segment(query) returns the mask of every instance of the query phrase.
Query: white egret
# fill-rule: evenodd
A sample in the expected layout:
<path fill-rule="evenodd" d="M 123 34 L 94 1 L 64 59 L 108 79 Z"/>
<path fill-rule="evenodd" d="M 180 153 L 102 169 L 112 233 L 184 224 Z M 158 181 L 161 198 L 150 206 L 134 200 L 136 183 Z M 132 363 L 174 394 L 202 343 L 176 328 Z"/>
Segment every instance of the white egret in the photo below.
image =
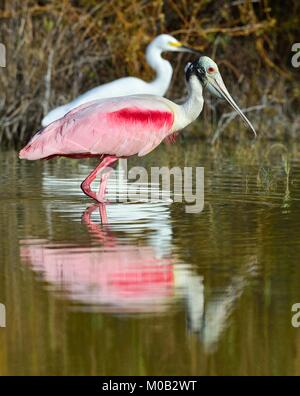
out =
<path fill-rule="evenodd" d="M 146 50 L 146 59 L 148 63 L 156 72 L 156 76 L 153 81 L 147 82 L 135 77 L 124 77 L 91 89 L 68 103 L 58 107 L 49 112 L 42 120 L 42 126 L 47 126 L 52 122 L 62 117 L 72 109 L 89 101 L 111 97 L 116 97 L 140 94 L 148 94 L 160 96 L 164 96 L 169 87 L 172 77 L 173 69 L 169 61 L 161 57 L 163 52 L 187 52 L 198 53 L 198 52 L 185 46 L 172 36 L 165 34 L 161 34 L 154 39 L 148 46 Z"/>

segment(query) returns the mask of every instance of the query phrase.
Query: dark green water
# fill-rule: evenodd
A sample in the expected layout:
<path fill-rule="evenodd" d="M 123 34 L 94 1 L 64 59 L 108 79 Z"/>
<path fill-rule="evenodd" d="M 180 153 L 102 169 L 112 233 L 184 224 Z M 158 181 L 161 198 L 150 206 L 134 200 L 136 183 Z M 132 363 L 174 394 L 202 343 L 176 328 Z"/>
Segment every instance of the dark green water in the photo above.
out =
<path fill-rule="evenodd" d="M 300 330 L 291 326 L 292 305 L 300 301 L 300 153 L 296 146 L 284 147 L 267 143 L 258 147 L 225 146 L 212 150 L 192 143 L 160 148 L 143 159 L 132 159 L 128 165 L 161 166 L 203 166 L 205 170 L 205 204 L 202 213 L 185 213 L 184 203 L 171 203 L 166 200 L 153 203 L 115 203 L 102 208 L 101 216 L 107 215 L 107 224 L 101 224 L 98 207 L 82 194 L 79 186 L 93 165 L 94 161 L 61 159 L 44 162 L 19 161 L 14 152 L 0 153 L 0 302 L 6 306 L 6 328 L 0 328 L 0 374 L 117 375 L 224 375 L 228 374 L 249 375 L 300 375 Z"/>

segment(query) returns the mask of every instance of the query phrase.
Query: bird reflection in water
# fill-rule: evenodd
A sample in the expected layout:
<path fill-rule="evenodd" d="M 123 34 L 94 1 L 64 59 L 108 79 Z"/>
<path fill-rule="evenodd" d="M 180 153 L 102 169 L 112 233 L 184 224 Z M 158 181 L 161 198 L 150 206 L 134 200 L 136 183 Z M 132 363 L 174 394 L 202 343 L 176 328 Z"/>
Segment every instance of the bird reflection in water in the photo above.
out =
<path fill-rule="evenodd" d="M 176 306 L 180 299 L 185 301 L 188 327 L 191 332 L 198 334 L 207 352 L 214 351 L 222 334 L 230 323 L 230 315 L 256 269 L 256 257 L 250 257 L 242 272 L 233 276 L 229 285 L 216 295 L 209 293 L 209 298 L 205 299 L 204 277 L 196 273 L 195 269 L 181 262 L 172 248 L 172 232 L 163 253 L 152 243 L 126 242 L 113 231 L 109 225 L 105 204 L 96 204 L 89 207 L 84 211 L 82 219 L 93 239 L 98 241 L 96 246 L 60 245 L 51 243 L 47 240 L 28 239 L 21 242 L 21 258 L 51 286 L 51 290 L 73 302 L 74 309 L 127 314 L 140 314 L 163 313 Z M 92 218 L 93 213 L 99 211 L 101 224 L 96 223 Z M 170 223 L 166 224 L 171 227 Z"/>
<path fill-rule="evenodd" d="M 53 286 L 55 291 L 62 292 L 67 298 L 85 305 L 82 309 L 97 308 L 102 311 L 117 312 L 143 313 L 164 311 L 174 298 L 174 260 L 171 255 L 160 256 L 154 246 L 138 244 L 126 244 L 115 235 L 109 228 L 105 204 L 91 206 L 86 209 L 82 217 L 84 223 L 92 236 L 100 242 L 100 246 L 89 246 L 85 248 L 81 246 L 58 246 L 50 243 L 46 240 L 25 240 L 21 248 L 21 257 L 29 263 L 32 268 L 42 274 L 43 279 Z M 99 209 L 102 225 L 96 223 L 91 219 L 92 213 Z"/>

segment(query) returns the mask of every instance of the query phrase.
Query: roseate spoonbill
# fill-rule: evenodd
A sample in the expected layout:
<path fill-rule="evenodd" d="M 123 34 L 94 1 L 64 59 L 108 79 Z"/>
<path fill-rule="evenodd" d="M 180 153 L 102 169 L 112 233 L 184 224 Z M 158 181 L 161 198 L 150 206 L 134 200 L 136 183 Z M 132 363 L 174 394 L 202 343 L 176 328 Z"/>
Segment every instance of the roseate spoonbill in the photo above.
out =
<path fill-rule="evenodd" d="M 67 104 L 56 108 L 49 112 L 42 120 L 42 126 L 47 126 L 52 122 L 62 117 L 72 109 L 90 101 L 111 97 L 127 96 L 137 94 L 149 94 L 153 95 L 164 96 L 169 87 L 172 77 L 173 71 L 171 63 L 161 57 L 162 52 L 190 52 L 199 54 L 198 52 L 185 46 L 172 36 L 165 34 L 161 34 L 154 39 L 148 46 L 146 50 L 146 59 L 148 63 L 156 72 L 156 78 L 150 82 L 146 82 L 138 78 L 132 77 L 124 77 L 94 88 L 86 92 Z"/>
<path fill-rule="evenodd" d="M 176 132 L 180 130 L 195 120 L 201 112 L 204 104 L 203 93 L 203 87 L 207 87 L 216 96 L 225 98 L 228 102 L 240 115 L 256 136 L 255 129 L 229 94 L 221 76 L 216 63 L 204 55 L 196 61 L 188 64 L 185 71 L 189 94 L 185 103 L 178 105 L 163 97 L 148 95 L 137 95 L 98 100 L 84 104 L 72 110 L 62 118 L 52 123 L 47 127 L 39 131 L 19 153 L 19 158 L 31 160 L 50 158 L 57 156 L 63 156 L 75 158 L 92 157 L 98 157 L 101 161 L 80 186 L 85 194 L 99 202 L 104 202 L 105 191 L 108 173 L 103 173 L 104 169 L 116 163 L 119 158 L 126 158 L 134 155 L 143 156 L 147 154 L 160 144 L 165 139 L 169 139 Z M 100 189 L 96 195 L 91 189 L 91 182 L 102 172 Z"/>

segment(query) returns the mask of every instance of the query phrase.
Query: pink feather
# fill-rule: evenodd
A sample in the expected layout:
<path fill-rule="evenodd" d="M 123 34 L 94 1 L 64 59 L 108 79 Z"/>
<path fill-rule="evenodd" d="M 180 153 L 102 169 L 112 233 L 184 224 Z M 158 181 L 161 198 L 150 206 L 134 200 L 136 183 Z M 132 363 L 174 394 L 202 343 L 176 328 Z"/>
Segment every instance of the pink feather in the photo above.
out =
<path fill-rule="evenodd" d="M 174 121 L 174 115 L 170 107 L 162 101 L 155 100 L 150 96 L 131 96 L 90 102 L 71 111 L 62 118 L 54 122 L 37 133 L 19 153 L 19 158 L 33 160 L 57 156 L 84 157 L 105 155 L 113 155 L 117 157 L 125 157 L 137 154 L 141 156 L 146 154 L 152 150 L 171 134 Z"/>

